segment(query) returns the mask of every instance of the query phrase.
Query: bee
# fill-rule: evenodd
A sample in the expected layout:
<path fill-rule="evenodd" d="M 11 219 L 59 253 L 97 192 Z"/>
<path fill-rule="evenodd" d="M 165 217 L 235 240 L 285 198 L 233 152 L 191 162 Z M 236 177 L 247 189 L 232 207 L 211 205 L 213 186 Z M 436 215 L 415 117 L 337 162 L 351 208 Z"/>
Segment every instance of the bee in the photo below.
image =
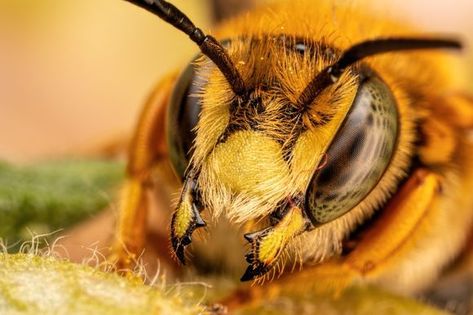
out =
<path fill-rule="evenodd" d="M 284 277 L 285 283 L 297 285 L 309 281 L 320 283 L 325 279 L 332 286 L 344 286 L 357 281 L 372 283 L 405 293 L 417 292 L 429 285 L 465 245 L 473 220 L 473 144 L 469 135 L 473 122 L 473 100 L 464 90 L 461 61 L 451 52 L 463 47 L 457 39 L 425 35 L 402 24 L 352 9 L 339 9 L 335 17 L 330 1 L 288 1 L 275 4 L 224 22 L 215 32 L 215 37 L 204 33 L 179 9 L 164 0 L 126 0 L 149 11 L 189 36 L 201 52 L 180 75 L 172 74 L 161 81 L 143 110 L 131 144 L 115 253 L 118 265 L 124 266 L 143 249 L 150 191 L 156 184 L 152 170 L 160 163 L 168 161 L 181 181 L 180 197 L 170 220 L 170 240 L 172 251 L 180 262 L 185 263 L 185 253 L 195 230 L 207 226 L 201 213 L 208 212 L 215 218 L 223 215 L 247 232 L 242 236 L 248 241 L 247 268 L 240 280 L 261 280 L 277 273 L 287 273 L 286 262 L 302 263 L 302 270 Z"/>

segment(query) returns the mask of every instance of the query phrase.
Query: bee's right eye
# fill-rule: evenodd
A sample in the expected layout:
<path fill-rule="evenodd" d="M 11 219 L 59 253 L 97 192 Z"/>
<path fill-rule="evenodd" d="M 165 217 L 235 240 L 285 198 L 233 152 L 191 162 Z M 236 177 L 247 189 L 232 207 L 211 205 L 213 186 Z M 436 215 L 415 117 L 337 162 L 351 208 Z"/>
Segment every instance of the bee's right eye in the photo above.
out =
<path fill-rule="evenodd" d="M 355 207 L 372 191 L 384 174 L 393 156 L 397 142 L 399 123 L 396 99 L 389 88 L 378 76 L 373 73 L 362 81 L 351 109 L 333 141 L 327 150 L 328 162 L 320 171 L 314 173 L 306 195 L 306 207 L 310 218 L 315 225 L 327 223 L 343 215 Z"/>
<path fill-rule="evenodd" d="M 195 96 L 204 83 L 203 80 L 196 77 L 194 68 L 195 66 L 192 61 L 179 77 L 173 91 L 168 108 L 166 132 L 167 132 L 167 140 L 170 158 L 177 175 L 182 179 L 189 162 L 191 155 L 192 145 L 196 135 L 195 132 L 201 107 L 198 96 Z"/>

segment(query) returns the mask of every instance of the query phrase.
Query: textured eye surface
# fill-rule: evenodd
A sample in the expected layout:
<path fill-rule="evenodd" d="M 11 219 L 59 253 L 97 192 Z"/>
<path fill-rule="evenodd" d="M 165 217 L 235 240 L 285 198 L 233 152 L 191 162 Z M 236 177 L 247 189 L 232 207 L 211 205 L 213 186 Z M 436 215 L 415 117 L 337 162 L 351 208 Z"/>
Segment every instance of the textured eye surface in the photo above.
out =
<path fill-rule="evenodd" d="M 306 206 L 307 212 L 314 224 L 323 224 L 333 220 L 349 211 L 364 199 L 380 180 L 390 162 L 396 144 L 398 129 L 398 115 L 395 100 L 389 88 L 375 75 L 364 80 L 360 85 L 358 92 L 351 109 L 327 152 L 327 164 L 318 172 L 314 174 L 306 194 Z"/>
<path fill-rule="evenodd" d="M 182 178 L 189 162 L 191 154 L 192 144 L 195 137 L 195 133 L 194 129 L 197 124 L 200 111 L 201 110 L 200 103 L 195 95 L 203 84 L 202 80 L 195 76 L 194 64 L 191 62 L 177 80 L 168 108 L 167 121 L 167 140 L 171 162 L 178 176 Z"/>
<path fill-rule="evenodd" d="M 199 53 L 180 75 L 177 81 L 168 106 L 166 130 L 170 159 L 177 175 L 182 179 L 192 154 L 193 142 L 196 136 L 195 129 L 196 128 L 201 110 L 201 105 L 199 99 L 196 95 L 200 92 L 207 83 L 207 79 L 206 74 L 210 73 L 211 68 L 200 68 L 197 75 L 195 62 L 203 56 Z M 228 39 L 220 41 L 223 47 L 227 47 L 232 42 Z"/>

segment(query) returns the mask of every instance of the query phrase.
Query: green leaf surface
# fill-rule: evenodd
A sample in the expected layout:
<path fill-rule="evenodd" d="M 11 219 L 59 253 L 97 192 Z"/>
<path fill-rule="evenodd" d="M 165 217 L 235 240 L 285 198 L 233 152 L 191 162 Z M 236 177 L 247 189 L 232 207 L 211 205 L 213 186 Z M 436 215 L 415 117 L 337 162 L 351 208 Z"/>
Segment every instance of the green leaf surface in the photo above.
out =
<path fill-rule="evenodd" d="M 31 239 L 32 234 L 41 234 L 53 232 L 67 227 L 93 215 L 105 207 L 114 200 L 114 192 L 124 175 L 124 167 L 122 163 L 112 161 L 92 160 L 61 160 L 59 161 L 52 161 L 26 166 L 15 166 L 0 162 L 0 236 L 7 245 L 19 244 L 23 241 Z M 9 250 L 18 249 L 18 245 Z"/>
<path fill-rule="evenodd" d="M 102 314 L 138 315 L 157 314 L 161 315 L 170 314 L 200 314 L 205 311 L 190 297 L 164 286 L 147 286 L 137 277 L 131 277 L 125 278 L 113 273 L 106 273 L 84 265 L 75 264 L 49 257 L 44 257 L 27 254 L 0 254 L 0 314 L 4 315 L 55 314 L 81 315 Z"/>

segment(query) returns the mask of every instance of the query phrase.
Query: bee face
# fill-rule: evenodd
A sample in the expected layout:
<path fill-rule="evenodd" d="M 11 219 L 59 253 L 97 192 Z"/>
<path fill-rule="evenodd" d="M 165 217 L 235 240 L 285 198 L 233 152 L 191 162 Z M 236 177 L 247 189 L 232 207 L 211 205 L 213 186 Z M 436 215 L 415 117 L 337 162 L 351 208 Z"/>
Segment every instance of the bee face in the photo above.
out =
<path fill-rule="evenodd" d="M 192 167 L 199 171 L 199 182 L 205 206 L 218 213 L 224 212 L 239 222 L 267 215 L 273 211 L 279 203 L 290 197 L 304 195 L 309 181 L 336 131 L 346 115 L 355 96 L 358 78 L 356 74 L 348 74 L 309 107 L 297 104 L 298 93 L 308 82 L 315 71 L 319 71 L 332 61 L 328 49 L 314 43 L 306 44 L 294 38 L 268 37 L 261 39 L 235 40 L 227 45 L 229 53 L 239 66 L 239 70 L 250 90 L 248 98 L 243 101 L 236 97 L 223 76 L 213 64 L 204 60 L 197 63 L 194 77 L 194 91 L 187 100 L 198 104 L 201 109 L 195 136 L 195 146 L 192 151 Z M 309 147 L 313 149 L 309 155 L 306 151 Z M 195 86 L 196 80 L 201 85 Z"/>
<path fill-rule="evenodd" d="M 400 74 L 384 58 L 379 69 L 357 61 L 374 55 L 391 51 L 434 48 L 460 48 L 456 40 L 393 37 L 362 41 L 348 48 L 338 45 L 341 41 L 329 41 L 314 30 L 307 31 L 311 36 L 300 37 L 300 26 L 291 19 L 287 32 L 268 31 L 260 26 L 254 31 L 232 37 L 224 44 L 205 34 L 174 7 L 165 1 L 142 2 L 132 1 L 157 14 L 189 35 L 199 46 L 204 56 L 197 59 L 178 80 L 169 108 L 168 139 L 171 160 L 184 181 L 181 196 L 171 222 L 171 243 L 178 258 L 184 262 L 184 248 L 190 243 L 193 230 L 205 225 L 199 213 L 206 208 L 216 216 L 223 213 L 235 222 L 269 222 L 269 226 L 263 230 L 245 235 L 252 248 L 245 258 L 250 265 L 241 280 L 247 280 L 261 276 L 275 266 L 285 249 L 295 249 L 301 260 L 326 257 L 336 251 L 344 237 L 382 205 L 396 189 L 400 180 L 406 177 L 413 156 L 415 135 L 414 121 L 419 115 L 410 106 L 418 96 L 410 93 L 410 89 L 396 85 L 396 77 L 402 77 L 403 83 L 416 82 L 414 71 L 415 59 L 409 59 L 409 72 Z M 364 34 L 353 32 L 354 38 L 364 38 Z M 305 242 L 298 247 L 296 241 Z"/>
<path fill-rule="evenodd" d="M 255 39 L 237 40 L 227 43 L 227 48 L 250 90 L 248 98 L 243 101 L 235 95 L 219 70 L 210 62 L 200 59 L 191 71 L 187 69 L 177 84 L 170 110 L 170 141 L 175 147 L 171 149 L 175 168 L 197 174 L 195 180 L 201 206 L 217 215 L 224 214 L 236 222 L 279 218 L 296 205 L 300 208 L 307 225 L 312 228 L 329 223 L 353 209 L 368 196 L 381 179 L 392 159 L 398 137 L 398 118 L 397 105 L 393 94 L 381 78 L 366 66 L 359 67 L 347 72 L 334 84 L 307 105 L 297 103 L 300 92 L 309 82 L 313 73 L 319 73 L 334 61 L 336 49 L 323 43 L 304 42 L 292 37 L 275 36 Z M 396 181 L 390 180 L 389 185 L 395 186 Z M 193 140 L 185 139 L 183 135 L 189 136 Z"/>
<path fill-rule="evenodd" d="M 313 225 L 326 223 L 340 216 L 357 205 L 378 182 L 391 159 L 397 137 L 397 113 L 395 101 L 389 89 L 376 74 L 366 69 L 356 72 L 349 72 L 308 106 L 296 103 L 299 91 L 308 84 L 312 74 L 325 68 L 334 61 L 334 48 L 320 43 L 309 43 L 283 35 L 259 39 L 239 40 L 227 44 L 230 55 L 240 65 L 239 70 L 252 91 L 243 103 L 233 94 L 225 79 L 216 67 L 204 60 L 197 63 L 195 72 L 186 71 L 177 86 L 170 113 L 182 112 L 181 107 L 187 108 L 187 121 L 178 121 L 178 115 L 171 115 L 173 143 L 180 152 L 193 152 L 192 157 L 183 155 L 174 159 L 175 168 L 182 171 L 190 158 L 199 174 L 198 180 L 204 205 L 216 213 L 224 213 L 239 222 L 260 218 L 272 213 L 287 199 L 305 199 L 304 208 Z M 191 151 L 190 142 L 184 135 L 195 136 L 195 146 Z M 190 95 L 183 98 L 180 91 L 186 91 Z M 190 128 L 197 127 L 194 135 Z M 178 136 L 173 130 L 182 132 Z M 170 152 L 178 151 L 173 147 Z"/>

